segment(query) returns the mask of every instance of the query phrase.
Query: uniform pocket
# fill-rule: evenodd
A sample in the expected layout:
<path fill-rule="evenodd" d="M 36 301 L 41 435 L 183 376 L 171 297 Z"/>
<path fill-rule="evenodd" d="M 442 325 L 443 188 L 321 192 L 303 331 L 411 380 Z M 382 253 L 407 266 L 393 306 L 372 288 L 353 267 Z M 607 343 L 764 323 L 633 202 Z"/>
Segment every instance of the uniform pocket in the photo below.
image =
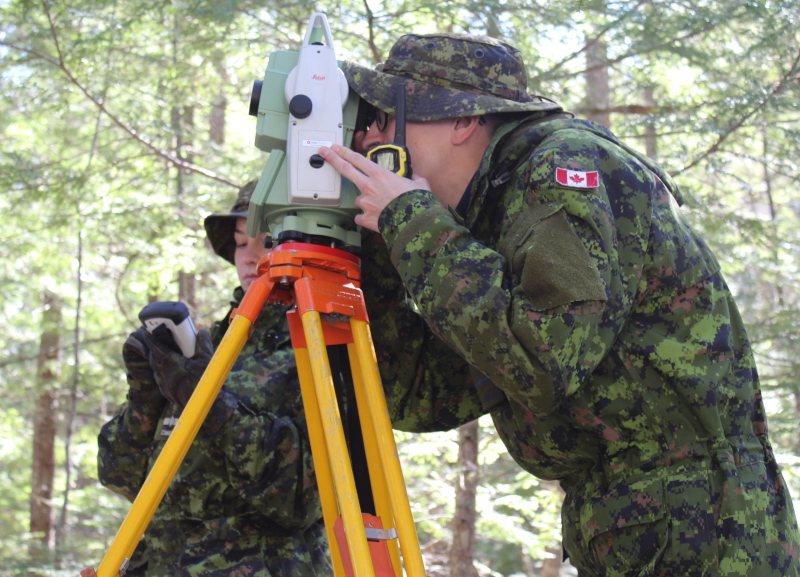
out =
<path fill-rule="evenodd" d="M 647 479 L 634 482 L 619 483 L 587 497 L 580 508 L 579 517 L 581 537 L 585 548 L 580 554 L 589 571 L 606 577 L 621 577 L 646 576 L 654 573 L 655 566 L 663 555 L 669 541 L 669 520 L 665 503 L 665 488 L 662 479 Z"/>
<path fill-rule="evenodd" d="M 508 262 L 508 272 L 518 276 L 521 288 L 528 297 L 534 310 L 546 310 L 574 302 L 606 301 L 605 283 L 591 255 L 574 230 L 560 204 L 542 204 L 532 206 L 515 221 L 499 249 Z"/>

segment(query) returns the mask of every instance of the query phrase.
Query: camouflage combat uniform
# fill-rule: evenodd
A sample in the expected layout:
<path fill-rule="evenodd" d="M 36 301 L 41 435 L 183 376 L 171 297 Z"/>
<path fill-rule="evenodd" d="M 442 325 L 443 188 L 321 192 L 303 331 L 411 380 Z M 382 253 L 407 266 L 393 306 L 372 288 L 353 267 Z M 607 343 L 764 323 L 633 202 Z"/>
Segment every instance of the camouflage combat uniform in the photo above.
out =
<path fill-rule="evenodd" d="M 282 308 L 265 307 L 223 387 L 238 398 L 238 409 L 213 438 L 201 429 L 168 489 L 131 561 L 132 573 L 150 577 L 247 576 L 251 577 L 326 576 L 332 573 L 300 393 L 295 361 Z M 163 413 L 154 435 L 143 433 L 124 404 L 99 436 L 98 470 L 102 484 L 132 501 L 180 415 L 180 408 L 170 403 Z M 227 328 L 227 317 L 214 331 L 215 347 Z M 235 295 L 238 302 L 244 294 L 238 288 Z"/>
<path fill-rule="evenodd" d="M 564 549 L 582 576 L 797 576 L 800 540 L 792 504 L 767 437 L 767 427 L 756 368 L 741 319 L 713 254 L 680 214 L 681 193 L 670 177 L 647 159 L 631 151 L 602 126 L 557 112 L 539 112 L 499 127 L 468 190 L 465 211 L 446 208 L 427 190 L 410 191 L 392 201 L 379 216 L 380 233 L 365 241 L 363 281 L 375 344 L 394 427 L 411 431 L 445 430 L 489 412 L 508 450 L 523 468 L 543 479 L 558 479 L 566 492 L 562 515 Z M 367 101 L 374 95 L 352 79 L 362 71 L 350 71 L 349 78 Z M 422 313 L 417 317 L 404 302 L 406 289 Z"/>

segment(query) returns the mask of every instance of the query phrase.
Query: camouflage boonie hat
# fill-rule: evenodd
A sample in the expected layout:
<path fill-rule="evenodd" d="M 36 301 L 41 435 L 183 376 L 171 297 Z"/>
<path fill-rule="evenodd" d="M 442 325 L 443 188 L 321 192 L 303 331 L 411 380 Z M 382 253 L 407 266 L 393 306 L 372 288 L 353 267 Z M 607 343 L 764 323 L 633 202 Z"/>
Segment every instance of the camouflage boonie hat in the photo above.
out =
<path fill-rule="evenodd" d="M 527 93 L 527 73 L 520 51 L 511 45 L 489 37 L 464 34 L 403 35 L 391 48 L 388 59 L 374 70 L 351 62 L 344 62 L 343 68 L 350 87 L 369 103 L 393 115 L 395 107 L 394 91 L 399 77 L 405 79 L 406 99 L 406 120 L 417 122 L 504 112 L 560 111 L 561 107 L 553 101 Z"/>
<path fill-rule="evenodd" d="M 226 214 L 211 214 L 204 219 L 204 225 L 207 236 L 215 253 L 234 265 L 234 257 L 235 247 L 234 234 L 237 218 L 247 218 L 250 199 L 258 181 L 254 180 L 249 182 L 240 189 L 235 202 L 230 212 Z"/>

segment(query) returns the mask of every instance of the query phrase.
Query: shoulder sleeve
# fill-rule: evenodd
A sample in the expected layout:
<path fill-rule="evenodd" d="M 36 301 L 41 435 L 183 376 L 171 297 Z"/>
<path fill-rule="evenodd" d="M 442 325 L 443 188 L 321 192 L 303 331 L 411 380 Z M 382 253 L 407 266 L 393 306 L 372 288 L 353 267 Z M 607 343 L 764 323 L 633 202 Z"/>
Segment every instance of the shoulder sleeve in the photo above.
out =
<path fill-rule="evenodd" d="M 451 429 L 478 418 L 483 412 L 468 364 L 449 344 L 434 335 L 425 322 L 406 302 L 407 292 L 380 236 L 372 235 L 364 240 L 364 257 L 362 261 L 362 284 L 370 320 L 370 327 L 393 428 L 414 432 L 425 432 Z"/>
<path fill-rule="evenodd" d="M 147 475 L 149 461 L 152 451 L 151 446 L 153 433 L 142 433 L 135 417 L 127 408 L 127 404 L 122 404 L 112 419 L 103 426 L 98 437 L 98 476 L 102 485 L 132 501 L 134 500 Z"/>

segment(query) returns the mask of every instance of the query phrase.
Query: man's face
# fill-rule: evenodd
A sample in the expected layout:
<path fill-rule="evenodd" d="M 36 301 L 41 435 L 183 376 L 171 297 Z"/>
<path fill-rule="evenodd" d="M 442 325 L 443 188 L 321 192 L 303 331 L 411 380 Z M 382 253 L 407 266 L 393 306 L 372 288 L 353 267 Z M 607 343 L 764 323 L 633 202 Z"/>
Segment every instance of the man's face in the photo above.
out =
<path fill-rule="evenodd" d="M 427 179 L 432 185 L 434 195 L 437 195 L 436 178 L 447 161 L 450 150 L 449 145 L 450 127 L 453 121 L 446 120 L 423 122 L 406 122 L 406 146 L 410 156 L 413 173 Z M 379 130 L 377 121 L 373 122 L 364 133 L 358 133 L 355 137 L 353 143 L 353 149 L 363 154 L 373 147 L 379 145 L 393 142 L 395 137 L 396 118 L 388 114 L 388 121 L 384 130 Z"/>
<path fill-rule="evenodd" d="M 260 233 L 255 239 L 246 235 L 246 218 L 238 217 L 236 223 L 234 238 L 235 244 L 234 261 L 242 288 L 246 291 L 254 281 L 258 278 L 257 269 L 257 265 L 260 259 L 269 253 L 269 249 L 264 248 L 266 233 Z"/>

